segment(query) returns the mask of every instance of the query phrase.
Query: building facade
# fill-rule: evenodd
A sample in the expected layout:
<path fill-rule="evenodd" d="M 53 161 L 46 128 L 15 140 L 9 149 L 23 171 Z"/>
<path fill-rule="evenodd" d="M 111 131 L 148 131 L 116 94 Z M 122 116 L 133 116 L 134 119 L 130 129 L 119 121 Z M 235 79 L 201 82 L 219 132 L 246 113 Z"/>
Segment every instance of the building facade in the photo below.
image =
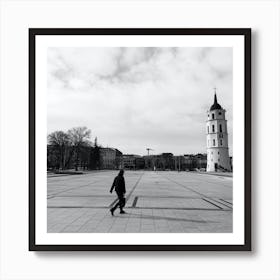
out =
<path fill-rule="evenodd" d="M 207 172 L 224 171 L 231 171 L 231 167 L 228 146 L 228 142 L 227 121 L 225 118 L 225 114 L 226 110 L 222 108 L 220 104 L 217 101 L 217 97 L 215 92 L 214 99 L 214 104 L 210 108 L 210 109 L 207 113 L 206 131 L 207 151 Z"/>
<path fill-rule="evenodd" d="M 144 166 L 146 170 L 155 170 L 153 171 L 160 170 L 174 170 L 175 168 L 175 164 L 174 157 L 172 153 L 161 153 L 163 154 L 155 155 L 151 155 L 143 156 L 144 162 Z"/>
<path fill-rule="evenodd" d="M 120 169 L 122 164 L 122 154 L 119 150 L 112 148 L 105 148 L 101 147 L 100 150 L 100 169 Z"/>
<path fill-rule="evenodd" d="M 130 154 L 124 154 L 122 160 L 122 165 L 123 169 L 127 169 L 132 170 L 136 169 L 135 159 L 136 159 L 134 155 Z"/>
<path fill-rule="evenodd" d="M 143 157 L 139 156 L 140 155 L 128 154 L 124 154 L 122 158 L 122 166 L 124 169 L 133 170 L 144 169 L 145 165 L 145 161 L 144 161 Z"/>
<path fill-rule="evenodd" d="M 201 170 L 205 171 L 207 166 L 207 154 L 195 154 L 197 155 L 191 154 L 185 154 L 184 157 L 183 165 L 183 169 L 182 170 L 192 171 L 197 170 Z"/>

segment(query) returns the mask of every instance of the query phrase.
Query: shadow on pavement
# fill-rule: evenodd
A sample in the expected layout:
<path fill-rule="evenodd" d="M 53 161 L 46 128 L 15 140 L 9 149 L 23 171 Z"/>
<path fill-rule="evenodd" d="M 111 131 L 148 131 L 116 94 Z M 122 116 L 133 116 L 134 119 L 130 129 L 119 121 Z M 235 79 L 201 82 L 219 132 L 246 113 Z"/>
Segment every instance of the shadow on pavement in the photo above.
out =
<path fill-rule="evenodd" d="M 161 220 L 178 221 L 187 222 L 204 223 L 216 223 L 218 222 L 210 221 L 196 220 L 192 219 L 176 218 L 172 217 L 160 216 L 148 215 L 144 214 L 139 214 L 127 213 L 126 215 L 121 216 L 121 215 L 116 217 L 121 218 L 128 218 L 127 216 L 133 217 L 141 219 L 154 219 Z"/>

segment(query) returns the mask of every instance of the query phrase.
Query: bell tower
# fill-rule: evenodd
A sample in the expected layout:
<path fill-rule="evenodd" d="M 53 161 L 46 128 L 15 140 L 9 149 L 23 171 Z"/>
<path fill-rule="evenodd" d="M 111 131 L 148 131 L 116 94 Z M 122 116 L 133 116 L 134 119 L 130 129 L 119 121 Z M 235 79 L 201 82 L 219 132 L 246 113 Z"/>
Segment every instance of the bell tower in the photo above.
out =
<path fill-rule="evenodd" d="M 210 108 L 210 109 L 207 113 L 206 131 L 207 151 L 207 172 L 224 171 L 231 171 L 230 158 L 229 159 L 228 142 L 227 121 L 225 118 L 225 111 L 217 101 L 216 90 L 215 88 L 214 100 L 214 104 Z"/>

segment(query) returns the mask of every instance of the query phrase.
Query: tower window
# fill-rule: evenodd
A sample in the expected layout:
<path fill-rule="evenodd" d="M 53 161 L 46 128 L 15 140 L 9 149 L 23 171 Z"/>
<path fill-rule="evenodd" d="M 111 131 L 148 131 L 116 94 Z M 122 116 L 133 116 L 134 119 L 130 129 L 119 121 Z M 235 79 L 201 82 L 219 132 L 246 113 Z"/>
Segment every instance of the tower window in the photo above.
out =
<path fill-rule="evenodd" d="M 222 125 L 221 124 L 219 125 L 220 131 L 221 133 L 222 131 Z"/>
<path fill-rule="evenodd" d="M 215 146 L 215 139 L 213 139 L 213 146 Z"/>
<path fill-rule="evenodd" d="M 223 145 L 222 140 L 221 138 L 220 143 L 220 145 Z"/>
<path fill-rule="evenodd" d="M 214 134 L 215 130 L 215 125 L 212 125 L 212 131 Z"/>
<path fill-rule="evenodd" d="M 209 126 L 207 126 L 207 131 L 209 134 Z"/>
<path fill-rule="evenodd" d="M 216 118 L 215 117 L 214 113 L 212 113 L 212 119 Z"/>
<path fill-rule="evenodd" d="M 221 115 L 223 113 L 220 112 L 217 114 Z"/>

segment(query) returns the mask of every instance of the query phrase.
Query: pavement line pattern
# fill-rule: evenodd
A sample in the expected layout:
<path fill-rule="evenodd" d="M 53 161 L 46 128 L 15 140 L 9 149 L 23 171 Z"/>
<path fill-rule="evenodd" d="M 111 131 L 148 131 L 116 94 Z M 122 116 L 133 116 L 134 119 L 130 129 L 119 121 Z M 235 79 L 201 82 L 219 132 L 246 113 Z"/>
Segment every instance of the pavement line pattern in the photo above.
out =
<path fill-rule="evenodd" d="M 68 197 L 72 197 L 76 198 L 77 196 L 77 198 L 86 197 L 103 198 L 107 198 L 110 197 L 111 199 L 111 196 L 109 195 L 78 195 L 75 194 L 71 195 L 58 195 L 54 197 L 62 197 L 60 198 L 66 197 L 64 198 Z"/>
<path fill-rule="evenodd" d="M 138 197 L 137 195 L 134 199 L 132 206 L 134 208 L 135 208 L 137 203 Z"/>
<path fill-rule="evenodd" d="M 212 202 L 204 198 L 201 199 L 203 200 L 219 208 L 219 209 L 223 209 L 223 208 Z"/>
<path fill-rule="evenodd" d="M 192 210 L 197 211 L 195 210 L 208 211 L 232 211 L 229 209 L 225 209 L 218 206 L 214 204 L 212 204 L 218 207 L 220 208 L 214 209 L 208 209 L 206 210 L 205 208 L 191 207 L 187 208 L 179 207 L 147 207 L 149 206 L 141 207 L 127 207 L 127 208 L 144 209 L 158 209 L 165 210 L 163 209 L 174 210 Z"/>
<path fill-rule="evenodd" d="M 109 194 L 108 185 L 116 175 L 117 171 L 97 172 L 81 176 L 64 176 L 60 178 L 48 178 L 48 195 L 55 197 L 48 199 L 47 208 L 47 229 L 49 233 L 65 232 L 70 233 L 204 233 L 211 233 L 232 232 L 233 228 L 232 219 L 233 215 L 232 206 L 232 178 L 219 178 L 215 176 L 206 176 L 193 172 L 172 172 L 136 171 L 126 171 L 127 195 L 126 215 L 116 214 L 113 218 L 108 210 L 108 206 L 112 201 L 116 202 L 116 196 Z"/>
<path fill-rule="evenodd" d="M 134 206 L 136 207 L 131 206 L 125 207 L 128 209 L 158 209 L 162 210 L 166 209 L 171 210 L 192 210 L 211 211 L 232 211 L 229 209 L 225 209 L 213 204 L 214 205 L 220 208 L 215 209 L 209 209 L 194 207 L 185 208 L 181 207 L 152 207 L 146 206 L 142 207 Z M 71 208 L 80 209 L 103 209 L 108 209 L 108 207 L 106 206 L 48 206 L 48 209 L 73 209 Z"/>
<path fill-rule="evenodd" d="M 126 200 L 127 202 L 130 198 L 132 194 L 135 190 L 138 185 L 144 174 L 144 171 L 140 176 L 139 178 L 132 189 L 129 193 L 126 198 Z"/>
<path fill-rule="evenodd" d="M 218 205 L 218 203 L 228 208 L 232 209 L 233 208 L 224 203 L 220 202 L 217 201 L 212 198 L 201 193 L 192 189 L 192 188 L 186 186 L 171 179 L 164 176 L 161 176 L 168 180 L 184 188 L 201 196 L 202 199 L 207 202 L 221 209 L 223 209 L 222 207 Z M 207 182 L 212 184 L 214 184 L 211 182 Z"/>
<path fill-rule="evenodd" d="M 47 199 L 49 199 L 53 198 L 57 196 L 57 194 L 60 194 L 64 192 L 68 192 L 68 191 L 81 188 L 89 186 L 94 183 L 96 183 L 101 181 L 103 180 L 96 180 L 98 181 L 93 181 L 87 184 L 81 186 L 70 188 L 62 191 L 56 192 L 58 193 L 51 194 L 47 196 Z"/>
<path fill-rule="evenodd" d="M 219 178 L 220 179 L 233 178 L 229 176 L 220 175 L 212 174 L 202 173 L 198 173 L 200 174 L 204 177 L 211 176 L 215 176 Z M 207 183 L 215 185 L 213 184 L 216 184 L 212 182 L 204 179 L 203 181 Z M 221 183 L 220 184 L 220 185 L 226 187 L 226 188 L 230 188 L 231 187 L 225 184 Z"/>
<path fill-rule="evenodd" d="M 217 203 L 221 203 L 219 204 L 225 205 L 223 206 L 230 208 L 231 209 L 233 208 L 229 206 L 229 205 L 219 201 L 216 201 L 216 200 L 212 198 L 212 200 L 216 202 Z"/>
<path fill-rule="evenodd" d="M 233 203 L 230 202 L 220 198 L 220 200 L 232 205 Z"/>
<path fill-rule="evenodd" d="M 171 179 L 164 176 L 163 176 L 164 178 L 184 188 L 189 190 L 190 191 L 191 191 L 199 195 L 204 198 L 213 199 L 211 198 L 208 196 L 207 196 L 200 192 L 196 191 L 191 188 L 186 186 Z M 213 184 L 215 183 L 209 182 L 207 182 Z"/>
<path fill-rule="evenodd" d="M 186 186 L 171 179 L 164 176 L 161 177 L 163 177 L 171 182 L 172 182 L 184 188 L 197 194 L 201 196 L 201 197 L 205 197 L 208 198 L 208 197 L 201 193 L 192 189 L 192 188 Z"/>

